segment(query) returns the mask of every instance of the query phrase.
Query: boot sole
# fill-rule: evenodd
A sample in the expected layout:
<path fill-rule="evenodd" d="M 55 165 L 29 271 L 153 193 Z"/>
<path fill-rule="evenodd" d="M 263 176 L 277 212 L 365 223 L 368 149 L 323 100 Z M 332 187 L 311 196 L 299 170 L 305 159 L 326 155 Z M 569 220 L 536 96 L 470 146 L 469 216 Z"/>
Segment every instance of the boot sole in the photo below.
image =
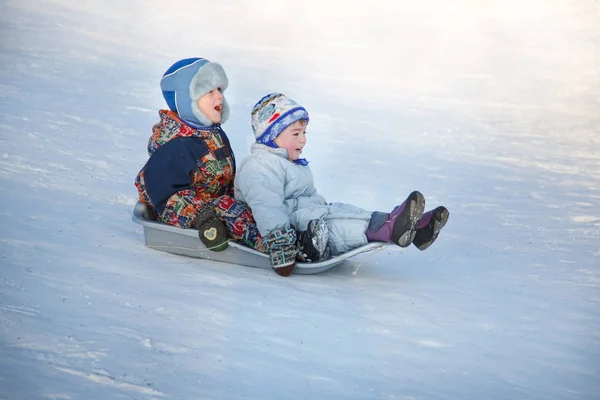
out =
<path fill-rule="evenodd" d="M 435 216 L 439 216 L 439 218 L 435 218 L 433 222 L 433 230 L 432 239 L 421 245 L 417 247 L 422 251 L 426 249 L 432 245 L 438 237 L 441 230 L 446 224 L 449 218 L 449 212 L 447 209 L 443 209 L 440 214 Z"/>
<path fill-rule="evenodd" d="M 423 195 L 417 191 L 413 191 L 408 198 L 408 203 L 405 210 L 408 210 L 409 214 L 408 218 L 409 220 L 409 225 L 407 226 L 394 225 L 392 233 L 392 238 L 399 237 L 394 243 L 401 247 L 405 248 L 409 246 L 415 238 L 416 232 L 415 228 L 416 224 L 423 214 L 425 206 L 425 200 Z"/>

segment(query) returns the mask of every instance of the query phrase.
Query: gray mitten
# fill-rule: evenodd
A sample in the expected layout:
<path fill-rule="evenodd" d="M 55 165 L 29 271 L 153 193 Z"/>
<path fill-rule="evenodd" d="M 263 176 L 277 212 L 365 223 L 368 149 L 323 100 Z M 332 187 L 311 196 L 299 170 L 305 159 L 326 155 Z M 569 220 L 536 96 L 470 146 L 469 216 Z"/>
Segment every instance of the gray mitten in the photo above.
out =
<path fill-rule="evenodd" d="M 295 267 L 295 263 L 297 251 L 296 242 L 296 233 L 294 229 L 289 229 L 283 228 L 270 234 L 263 239 L 266 248 L 269 254 L 271 264 L 276 273 L 286 277 L 291 275 Z"/>

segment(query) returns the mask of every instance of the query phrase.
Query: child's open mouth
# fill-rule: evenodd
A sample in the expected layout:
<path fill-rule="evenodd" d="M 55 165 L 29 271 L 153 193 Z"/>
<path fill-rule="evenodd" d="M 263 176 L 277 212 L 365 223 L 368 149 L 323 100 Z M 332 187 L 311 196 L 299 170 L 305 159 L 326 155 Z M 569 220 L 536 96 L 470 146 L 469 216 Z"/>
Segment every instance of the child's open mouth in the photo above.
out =
<path fill-rule="evenodd" d="M 222 105 L 218 105 L 214 107 L 215 110 L 219 112 L 221 112 L 222 108 Z"/>

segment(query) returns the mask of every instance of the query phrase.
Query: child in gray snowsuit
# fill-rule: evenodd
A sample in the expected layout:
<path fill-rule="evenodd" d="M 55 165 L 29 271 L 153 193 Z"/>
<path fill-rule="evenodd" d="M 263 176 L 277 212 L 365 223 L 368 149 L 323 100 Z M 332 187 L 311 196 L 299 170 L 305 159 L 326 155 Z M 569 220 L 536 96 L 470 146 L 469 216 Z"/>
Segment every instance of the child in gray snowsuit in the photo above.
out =
<path fill-rule="evenodd" d="M 308 161 L 299 157 L 306 142 L 305 129 L 309 121 L 308 112 L 301 106 L 281 93 L 272 93 L 258 101 L 251 111 L 251 121 L 256 140 L 251 149 L 251 155 L 245 158 L 240 165 L 234 182 L 236 199 L 247 203 L 251 209 L 259 231 L 263 238 L 273 269 L 282 276 L 289 276 L 293 271 L 297 258 L 304 261 L 319 261 L 343 253 L 371 242 L 390 242 L 405 248 L 413 242 L 421 251 L 430 246 L 436 239 L 441 229 L 447 222 L 450 212 L 443 206 L 424 214 L 425 201 L 423 195 L 417 191 L 412 192 L 404 202 L 390 213 L 372 212 L 346 203 L 329 203 L 317 193 Z"/>

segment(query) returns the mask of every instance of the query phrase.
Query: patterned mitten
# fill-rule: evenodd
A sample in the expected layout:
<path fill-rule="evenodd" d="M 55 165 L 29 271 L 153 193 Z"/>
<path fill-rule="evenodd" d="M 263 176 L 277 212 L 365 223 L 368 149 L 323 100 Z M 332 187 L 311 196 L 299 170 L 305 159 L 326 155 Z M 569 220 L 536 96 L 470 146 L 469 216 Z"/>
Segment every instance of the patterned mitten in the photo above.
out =
<path fill-rule="evenodd" d="M 212 207 L 212 206 L 207 205 L 198 212 L 196 219 L 196 227 L 199 233 L 199 237 L 201 241 L 209 250 L 216 251 L 222 251 L 228 248 L 228 237 L 227 230 L 224 224 L 216 215 Z"/>
<path fill-rule="evenodd" d="M 297 249 L 295 244 L 296 240 L 296 230 L 283 228 L 270 234 L 263 239 L 270 258 L 271 265 L 275 272 L 281 276 L 287 277 L 291 275 L 295 267 L 295 264 Z"/>

